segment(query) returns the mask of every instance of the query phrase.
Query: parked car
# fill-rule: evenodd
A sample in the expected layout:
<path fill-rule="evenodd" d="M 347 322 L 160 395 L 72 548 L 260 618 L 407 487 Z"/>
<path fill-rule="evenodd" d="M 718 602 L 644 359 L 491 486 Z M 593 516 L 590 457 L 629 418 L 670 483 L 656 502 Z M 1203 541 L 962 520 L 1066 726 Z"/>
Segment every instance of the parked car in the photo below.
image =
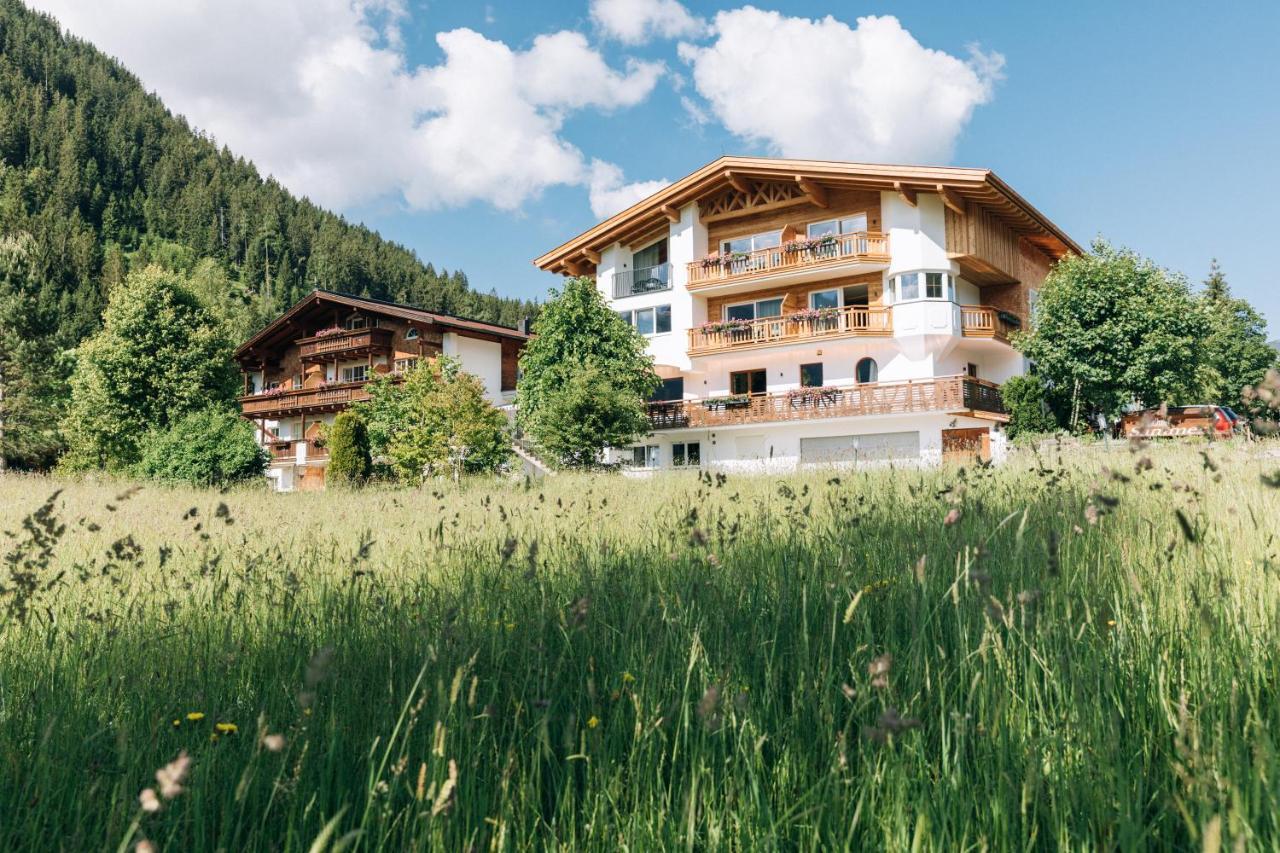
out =
<path fill-rule="evenodd" d="M 1189 406 L 1165 406 L 1126 413 L 1121 422 L 1121 432 L 1124 437 L 1141 438 L 1203 436 L 1222 438 L 1229 437 L 1245 426 L 1243 420 L 1232 410 L 1226 407 L 1206 404 Z"/>

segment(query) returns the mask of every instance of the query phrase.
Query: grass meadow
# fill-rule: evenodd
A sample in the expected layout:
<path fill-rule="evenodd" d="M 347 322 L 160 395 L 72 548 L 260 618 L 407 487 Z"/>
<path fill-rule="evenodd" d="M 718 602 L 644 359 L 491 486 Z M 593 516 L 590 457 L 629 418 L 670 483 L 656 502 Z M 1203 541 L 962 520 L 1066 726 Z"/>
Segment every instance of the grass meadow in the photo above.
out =
<path fill-rule="evenodd" d="M 542 482 L 476 482 L 410 491 L 276 495 L 8 476 L 0 486 L 0 848 L 205 850 L 812 849 L 1275 849 L 1280 842 L 1280 491 L 1263 478 L 1280 467 L 1255 446 L 1177 444 L 1136 448 L 1026 451 L 1001 468 L 809 473 L 781 478 L 676 474 L 647 480 L 561 475 Z"/>

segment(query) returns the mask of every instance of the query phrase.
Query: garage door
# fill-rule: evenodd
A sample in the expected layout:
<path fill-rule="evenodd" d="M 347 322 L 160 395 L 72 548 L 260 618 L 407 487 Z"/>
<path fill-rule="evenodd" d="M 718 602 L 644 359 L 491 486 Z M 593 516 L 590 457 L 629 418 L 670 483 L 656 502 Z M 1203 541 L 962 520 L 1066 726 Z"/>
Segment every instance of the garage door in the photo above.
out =
<path fill-rule="evenodd" d="M 910 459 L 918 459 L 920 455 L 920 442 L 919 433 L 915 431 L 859 435 L 812 437 L 801 439 L 801 462 L 809 464 L 828 464 L 838 462 L 853 462 Z"/>

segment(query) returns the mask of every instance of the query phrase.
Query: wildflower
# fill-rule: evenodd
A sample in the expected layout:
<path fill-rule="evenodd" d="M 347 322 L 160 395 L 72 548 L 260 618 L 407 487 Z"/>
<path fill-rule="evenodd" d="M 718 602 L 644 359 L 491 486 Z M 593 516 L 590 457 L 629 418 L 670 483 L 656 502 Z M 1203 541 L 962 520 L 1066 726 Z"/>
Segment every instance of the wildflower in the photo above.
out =
<path fill-rule="evenodd" d="M 947 514 L 944 520 L 944 526 L 952 526 L 959 522 L 962 514 L 960 509 L 957 507 L 953 507 Z"/>
<path fill-rule="evenodd" d="M 201 712 L 191 712 L 186 715 L 186 720 L 193 722 L 197 722 L 202 720 L 205 718 L 205 714 Z"/>
<path fill-rule="evenodd" d="M 854 688 L 847 683 L 841 683 L 841 691 L 846 700 L 851 701 L 855 698 L 856 693 Z"/>
<path fill-rule="evenodd" d="M 1113 627 L 1117 624 L 1116 620 L 1112 619 L 1108 619 L 1106 623 L 1108 627 Z"/>
<path fill-rule="evenodd" d="M 148 787 L 142 790 L 138 799 L 143 812 L 154 813 L 160 810 L 162 805 L 153 788 Z"/>
<path fill-rule="evenodd" d="M 175 728 L 179 728 L 181 724 L 181 720 L 177 718 L 175 718 L 172 722 L 173 727 Z"/>
<path fill-rule="evenodd" d="M 880 689 L 889 687 L 889 674 L 892 666 L 893 658 L 892 654 L 887 653 L 872 660 L 868 665 L 868 673 L 871 678 L 871 686 Z"/>
<path fill-rule="evenodd" d="M 709 730 L 717 728 L 720 722 L 718 710 L 720 699 L 720 692 L 718 686 L 713 684 L 705 691 L 696 708 L 696 713 L 699 718 Z"/>
<path fill-rule="evenodd" d="M 225 734 L 234 734 L 238 732 L 238 727 L 235 723 L 221 722 L 215 723 L 215 728 L 218 733 Z"/>
<path fill-rule="evenodd" d="M 597 728 L 600 722 L 598 718 L 594 715 L 589 718 L 587 722 L 588 728 L 593 729 Z"/>
<path fill-rule="evenodd" d="M 192 761 L 185 751 L 181 751 L 174 760 L 156 771 L 155 777 L 159 786 L 161 796 L 167 800 L 175 798 L 183 792 L 182 784 L 185 780 Z"/>
<path fill-rule="evenodd" d="M 143 839 L 138 841 L 134 849 L 136 853 L 155 853 L 155 847 L 148 839 Z"/>
<path fill-rule="evenodd" d="M 636 680 L 634 676 L 629 672 L 624 672 L 622 675 L 622 682 L 625 684 L 634 682 Z"/>
<path fill-rule="evenodd" d="M 1084 516 L 1087 522 L 1091 525 L 1096 525 L 1100 516 L 1100 513 L 1097 507 L 1091 503 L 1084 509 Z"/>
<path fill-rule="evenodd" d="M 264 748 L 271 752 L 280 752 L 283 748 L 286 742 L 282 734 L 268 734 L 262 737 L 262 744 Z"/>

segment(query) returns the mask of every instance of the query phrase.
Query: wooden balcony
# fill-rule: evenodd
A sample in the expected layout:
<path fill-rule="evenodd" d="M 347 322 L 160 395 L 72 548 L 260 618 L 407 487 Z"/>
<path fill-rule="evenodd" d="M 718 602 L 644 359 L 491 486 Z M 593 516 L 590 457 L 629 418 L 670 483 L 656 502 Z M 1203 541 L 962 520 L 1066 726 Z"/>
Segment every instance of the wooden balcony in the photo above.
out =
<path fill-rule="evenodd" d="M 849 306 L 815 317 L 812 312 L 746 321 L 726 321 L 706 324 L 689 330 L 689 352 L 691 356 L 718 352 L 747 350 L 763 347 L 821 339 L 859 336 L 882 337 L 892 335 L 892 322 L 890 310 L 886 308 Z"/>
<path fill-rule="evenodd" d="M 970 415 L 1000 421 L 1007 421 L 998 385 L 962 375 L 934 379 L 840 387 L 806 388 L 786 393 L 653 403 L 648 407 L 652 429 L 705 428 L 787 421 L 874 415 L 892 415 L 922 412 L 943 412 L 955 415 Z"/>
<path fill-rule="evenodd" d="M 1021 329 L 1021 321 L 1014 315 L 987 306 L 960 306 L 962 335 L 966 337 L 994 339 L 1009 344 L 1011 334 Z"/>
<path fill-rule="evenodd" d="M 317 413 L 339 411 L 352 403 L 368 400 L 369 396 L 364 382 L 333 384 L 320 388 L 268 392 L 261 394 L 239 397 L 243 415 L 276 418 L 308 413 Z"/>
<path fill-rule="evenodd" d="M 853 234 L 833 235 L 828 239 L 794 240 L 777 247 L 727 255 L 714 255 L 688 264 L 688 289 L 693 290 L 796 270 L 820 269 L 858 262 L 885 263 L 889 261 L 888 236 L 875 232 L 859 232 Z"/>
<path fill-rule="evenodd" d="M 294 341 L 300 346 L 300 357 L 303 362 L 329 361 L 336 358 L 355 357 L 371 353 L 385 353 L 390 352 L 393 330 L 388 328 L 366 328 L 368 329 L 350 330 L 304 338 Z"/>

